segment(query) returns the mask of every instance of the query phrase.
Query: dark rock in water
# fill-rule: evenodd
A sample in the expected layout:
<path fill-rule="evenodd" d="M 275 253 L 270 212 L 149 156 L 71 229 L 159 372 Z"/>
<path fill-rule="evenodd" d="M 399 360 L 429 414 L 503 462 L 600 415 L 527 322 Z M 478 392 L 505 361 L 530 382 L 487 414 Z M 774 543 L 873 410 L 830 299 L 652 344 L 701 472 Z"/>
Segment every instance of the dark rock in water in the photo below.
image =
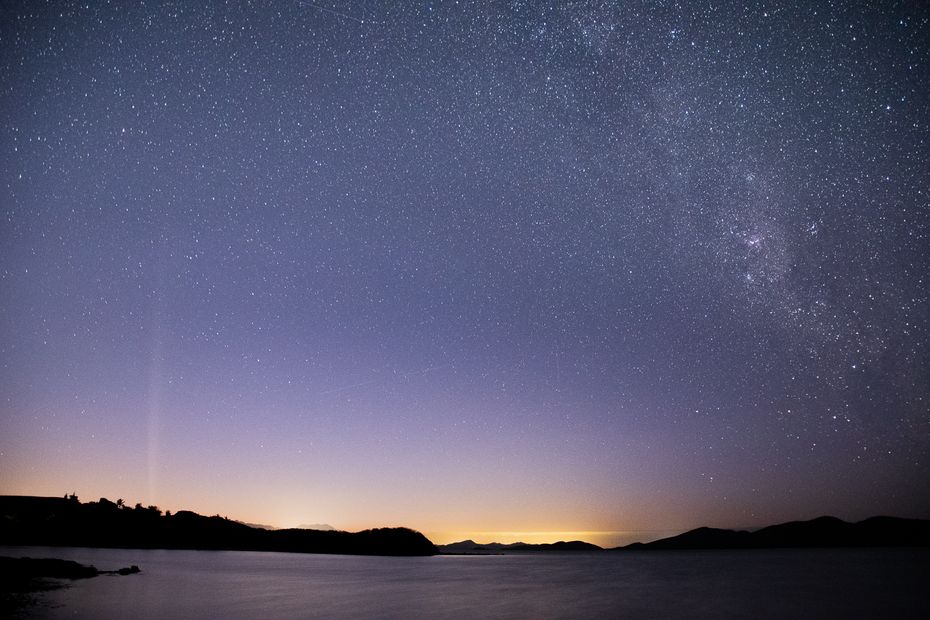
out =
<path fill-rule="evenodd" d="M 121 568 L 117 570 L 105 571 L 100 571 L 100 574 L 125 575 L 135 574 L 141 572 L 138 566 L 132 565 L 131 567 L 127 567 Z"/>

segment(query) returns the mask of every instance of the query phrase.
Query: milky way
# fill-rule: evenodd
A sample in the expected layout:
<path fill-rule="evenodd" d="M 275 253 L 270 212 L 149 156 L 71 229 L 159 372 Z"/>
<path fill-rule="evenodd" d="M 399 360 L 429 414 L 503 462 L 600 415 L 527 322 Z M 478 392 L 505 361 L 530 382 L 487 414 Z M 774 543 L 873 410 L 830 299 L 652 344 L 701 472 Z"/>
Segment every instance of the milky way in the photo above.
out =
<path fill-rule="evenodd" d="M 572 2 L 546 7 L 534 2 L 295 2 L 269 3 L 4 3 L 0 26 L 0 337 L 0 491 L 23 493 L 105 493 L 238 514 L 256 521 L 336 521 L 347 526 L 393 520 L 434 531 L 452 527 L 616 530 L 754 524 L 831 512 L 850 518 L 881 512 L 930 517 L 930 286 L 930 9 L 921 3 Z M 264 498 L 266 511 L 239 506 L 240 496 Z"/>

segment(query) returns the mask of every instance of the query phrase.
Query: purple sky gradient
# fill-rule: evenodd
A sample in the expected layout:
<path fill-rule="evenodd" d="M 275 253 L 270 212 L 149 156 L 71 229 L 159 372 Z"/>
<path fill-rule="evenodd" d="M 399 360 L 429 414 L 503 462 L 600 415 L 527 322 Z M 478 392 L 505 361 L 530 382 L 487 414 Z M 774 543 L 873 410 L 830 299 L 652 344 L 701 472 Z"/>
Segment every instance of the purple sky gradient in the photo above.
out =
<path fill-rule="evenodd" d="M 703 526 L 748 527 L 830 513 L 850 520 L 877 514 L 930 517 L 930 86 L 930 7 L 920 3 L 765 3 L 575 2 L 545 9 L 532 2 L 55 3 L 4 2 L 0 21 L 0 493 L 110 497 L 282 526 L 325 522 L 344 529 L 407 524 L 443 542 L 460 537 L 543 540 L 574 532 L 602 545 Z"/>

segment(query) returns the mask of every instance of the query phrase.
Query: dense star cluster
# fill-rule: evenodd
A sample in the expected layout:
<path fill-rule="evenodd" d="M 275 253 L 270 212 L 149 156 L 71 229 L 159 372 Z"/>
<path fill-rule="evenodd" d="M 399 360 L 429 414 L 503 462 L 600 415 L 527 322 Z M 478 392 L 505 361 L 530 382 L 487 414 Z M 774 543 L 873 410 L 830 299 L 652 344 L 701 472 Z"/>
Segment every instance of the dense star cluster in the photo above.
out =
<path fill-rule="evenodd" d="M 223 496 L 306 495 L 249 518 L 342 521 L 388 518 L 426 529 L 469 523 L 514 528 L 525 512 L 547 528 L 603 529 L 747 525 L 832 512 L 851 519 L 878 512 L 930 517 L 930 7 L 916 2 L 363 2 L 56 2 L 6 2 L 0 11 L 0 484 L 8 492 L 80 487 L 129 496 L 131 486 L 162 504 L 205 502 L 233 515 Z"/>

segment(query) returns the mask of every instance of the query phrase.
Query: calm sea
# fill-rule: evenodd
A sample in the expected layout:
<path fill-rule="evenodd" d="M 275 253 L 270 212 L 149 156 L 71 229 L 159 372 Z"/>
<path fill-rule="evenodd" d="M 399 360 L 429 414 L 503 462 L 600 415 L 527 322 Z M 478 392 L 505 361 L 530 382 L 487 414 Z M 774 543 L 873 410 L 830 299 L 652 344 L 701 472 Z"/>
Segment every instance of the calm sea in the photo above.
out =
<path fill-rule="evenodd" d="M 25 611 L 28 617 L 55 618 L 339 618 L 824 618 L 930 618 L 930 550 L 790 550 L 730 552 L 635 552 L 555 555 L 449 556 L 422 558 L 393 558 L 248 552 L 225 552 L 23 547 L 0 547 L 0 555 L 66 558 L 107 570 L 137 564 L 144 572 L 128 576 L 105 576 L 73 582 L 70 587 L 38 595 L 39 603 Z"/>

